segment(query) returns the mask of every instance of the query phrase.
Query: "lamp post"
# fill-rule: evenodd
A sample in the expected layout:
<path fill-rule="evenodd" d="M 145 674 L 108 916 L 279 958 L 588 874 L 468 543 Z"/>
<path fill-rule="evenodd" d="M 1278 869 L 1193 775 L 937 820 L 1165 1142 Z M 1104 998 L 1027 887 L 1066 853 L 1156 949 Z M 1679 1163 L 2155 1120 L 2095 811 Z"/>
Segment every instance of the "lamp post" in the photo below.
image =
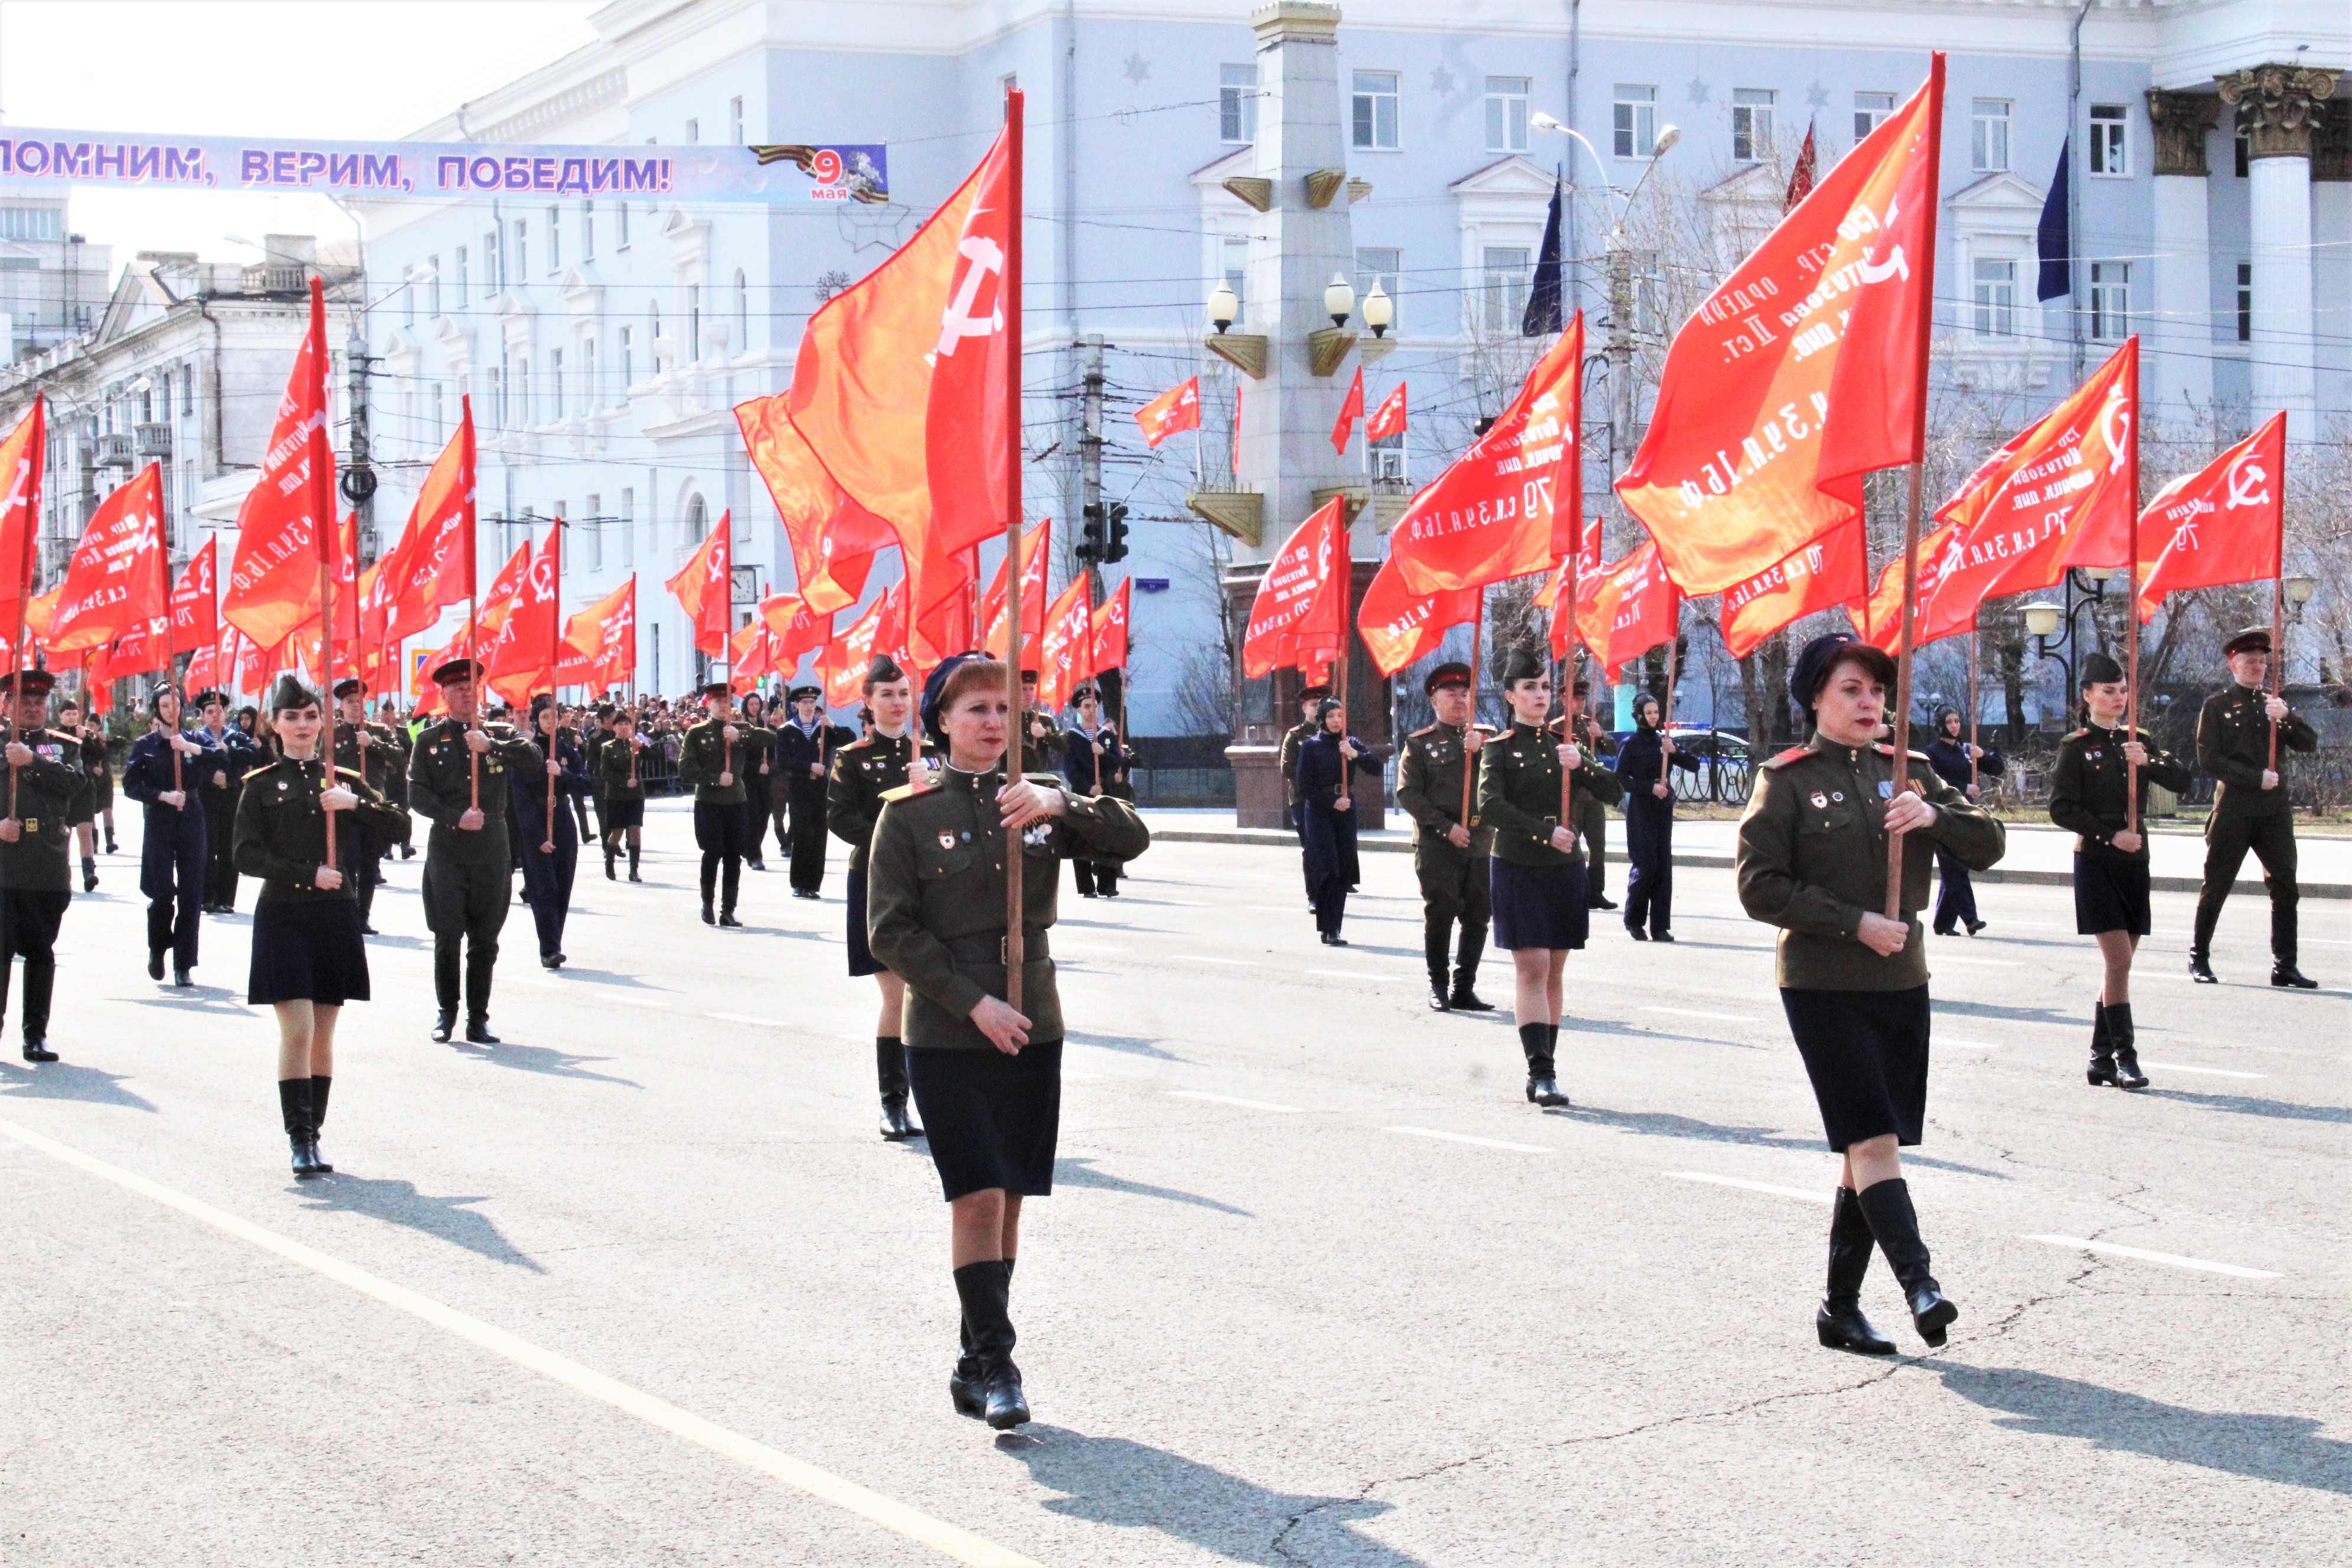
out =
<path fill-rule="evenodd" d="M 2075 676 L 2082 643 L 2077 616 L 2084 607 L 2095 607 L 2105 602 L 2106 585 L 2119 569 L 2107 566 L 2069 568 L 2063 579 L 2063 605 L 2036 602 L 2026 605 L 2022 610 L 2026 629 L 2036 639 L 2035 658 L 2060 662 L 2064 672 L 2065 690 L 2062 700 L 2062 710 L 2070 710 L 2077 688 Z M 2094 617 L 2092 641 L 2095 647 L 2102 646 Z"/>

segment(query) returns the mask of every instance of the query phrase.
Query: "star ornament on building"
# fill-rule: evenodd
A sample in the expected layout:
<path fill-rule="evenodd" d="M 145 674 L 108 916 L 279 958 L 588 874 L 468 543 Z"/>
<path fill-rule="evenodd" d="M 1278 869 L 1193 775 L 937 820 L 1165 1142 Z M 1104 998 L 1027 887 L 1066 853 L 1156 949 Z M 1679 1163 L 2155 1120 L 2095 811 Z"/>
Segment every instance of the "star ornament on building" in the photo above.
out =
<path fill-rule="evenodd" d="M 1825 84 L 1816 79 L 1807 89 L 1806 96 L 1809 106 L 1816 110 L 1824 108 L 1829 101 L 1830 92 Z"/>
<path fill-rule="evenodd" d="M 1448 68 L 1441 65 L 1433 68 L 1430 80 L 1431 90 L 1442 96 L 1449 95 L 1456 89 L 1457 79 Z"/>
<path fill-rule="evenodd" d="M 1140 84 L 1150 78 L 1150 62 L 1138 53 L 1131 53 L 1125 62 L 1124 76 L 1132 83 Z"/>
<path fill-rule="evenodd" d="M 1711 102 L 1711 88 L 1703 79 L 1694 79 L 1687 88 L 1688 102 L 1695 106 L 1704 106 Z"/>

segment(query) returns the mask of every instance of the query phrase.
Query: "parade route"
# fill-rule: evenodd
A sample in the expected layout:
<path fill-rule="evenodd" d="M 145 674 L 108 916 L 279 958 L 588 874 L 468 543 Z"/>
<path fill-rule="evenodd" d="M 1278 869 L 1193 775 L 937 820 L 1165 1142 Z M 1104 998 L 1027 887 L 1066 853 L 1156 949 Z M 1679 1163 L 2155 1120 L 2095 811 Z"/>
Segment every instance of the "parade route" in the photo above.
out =
<path fill-rule="evenodd" d="M 780 871 L 746 874 L 745 931 L 715 933 L 696 920 L 684 812 L 656 805 L 642 888 L 583 868 L 563 973 L 534 964 L 526 910 L 508 921 L 489 1047 L 433 1046 L 417 861 L 394 862 L 371 951 L 378 1001 L 351 1011 L 325 1144 L 335 1176 L 290 1179 L 269 1086 L 274 1029 L 242 1004 L 247 918 L 208 921 L 194 993 L 150 985 L 139 969 L 135 858 L 112 856 L 65 921 L 52 1067 L 0 1062 L 0 1163 L 13 1198 L 1 1247 L 0 1540 L 25 1563 L 934 1563 L 1362 1564 L 2064 1560 L 2111 1564 L 2333 1563 L 2352 1516 L 2352 1409 L 2341 1354 L 2348 937 L 2337 905 L 2305 904 L 2314 995 L 2264 986 L 2260 906 L 2232 902 L 2214 956 L 2223 986 L 2178 986 L 2189 900 L 2159 894 L 2140 1024 L 2154 1086 L 2133 1095 L 2082 1084 L 2094 949 L 2074 934 L 2063 889 L 1990 887 L 1983 937 L 1932 947 L 1938 1047 L 1927 1142 L 1907 1164 L 1958 1324 L 1943 1352 L 1923 1354 L 1881 1263 L 1864 1304 L 1906 1353 L 1874 1363 L 1811 1342 L 1831 1162 L 1770 984 L 1770 933 L 1740 917 L 1725 872 L 1685 873 L 1673 946 L 1634 946 L 1606 922 L 1570 968 L 1560 1112 L 1527 1106 L 1507 1015 L 1433 1016 L 1423 1006 L 1409 862 L 1370 856 L 1342 952 L 1316 946 L 1291 854 L 1225 845 L 1160 845 L 1115 902 L 1065 897 L 1055 943 L 1070 1029 L 1056 1194 L 1029 1207 L 1016 1296 L 1035 1426 L 1003 1439 L 950 1412 L 943 1384 L 955 1343 L 942 1205 L 928 1159 L 873 1135 L 872 988 L 841 974 L 838 861 L 821 904 L 790 900 Z M 1840 1497 L 1883 1502 L 1864 1540 Z"/>

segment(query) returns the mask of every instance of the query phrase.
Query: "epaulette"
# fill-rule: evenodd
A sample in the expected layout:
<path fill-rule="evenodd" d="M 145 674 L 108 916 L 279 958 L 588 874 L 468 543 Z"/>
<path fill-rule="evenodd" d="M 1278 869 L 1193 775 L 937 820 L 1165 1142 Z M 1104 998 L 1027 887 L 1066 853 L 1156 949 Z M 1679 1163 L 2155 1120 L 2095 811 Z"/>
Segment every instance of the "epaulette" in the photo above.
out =
<path fill-rule="evenodd" d="M 886 803 L 910 798 L 918 795 L 930 793 L 928 788 L 920 788 L 910 783 L 884 791 L 878 798 Z"/>
<path fill-rule="evenodd" d="M 338 774 L 365 782 L 363 773 L 355 770 L 338 767 L 335 771 Z"/>
<path fill-rule="evenodd" d="M 1793 746 L 1769 759 L 1760 765 L 1767 770 L 1776 770 L 1812 754 L 1811 748 L 1803 746 Z"/>
<path fill-rule="evenodd" d="M 239 781 L 241 784 L 247 783 L 273 769 L 278 764 L 278 761 L 271 761 L 248 771 L 242 775 Z"/>
<path fill-rule="evenodd" d="M 1889 743 L 1883 742 L 1873 742 L 1872 749 L 1881 754 L 1892 758 L 1895 754 L 1894 747 Z M 1909 761 L 1927 764 L 1930 761 L 1923 751 L 1910 750 L 1906 753 Z"/>
<path fill-rule="evenodd" d="M 2062 742 L 2074 741 L 2082 739 L 2089 733 L 2088 727 L 2078 729 L 2062 737 Z"/>
<path fill-rule="evenodd" d="M 1410 733 L 1407 738 L 1412 740 L 1417 740 L 1433 733 L 1441 727 L 1437 723 L 1433 724 Z"/>

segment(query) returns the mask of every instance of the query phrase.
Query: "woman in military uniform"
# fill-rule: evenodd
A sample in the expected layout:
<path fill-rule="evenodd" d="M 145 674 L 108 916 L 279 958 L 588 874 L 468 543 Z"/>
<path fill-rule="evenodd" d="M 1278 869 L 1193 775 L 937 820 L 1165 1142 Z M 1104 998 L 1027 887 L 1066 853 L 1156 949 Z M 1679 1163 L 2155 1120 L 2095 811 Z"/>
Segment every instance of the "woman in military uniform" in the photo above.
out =
<path fill-rule="evenodd" d="M 70 804 L 88 787 L 79 736 L 45 727 L 46 710 L 54 678 L 45 671 L 28 669 L 0 674 L 0 691 L 8 697 L 6 799 L 0 820 L 0 1011 L 5 1009 L 13 959 L 23 958 L 25 970 L 21 1023 L 24 1059 L 40 1064 L 59 1059 L 45 1044 L 55 981 L 54 942 L 71 898 L 70 837 L 67 819 Z"/>
<path fill-rule="evenodd" d="M 1511 952 L 1515 973 L 1515 1016 L 1528 1068 L 1527 1099 L 1541 1107 L 1562 1107 L 1570 1103 L 1557 1085 L 1555 1056 L 1562 1003 L 1563 971 L 1569 952 L 1584 946 L 1590 931 L 1583 854 L 1571 827 L 1560 822 L 1563 769 L 1576 795 L 1591 792 L 1612 803 L 1622 795 L 1614 775 L 1592 764 L 1576 744 L 1562 743 L 1545 727 L 1552 698 L 1548 667 L 1533 649 L 1514 647 L 1503 657 L 1497 677 L 1512 720 L 1507 732 L 1486 742 L 1480 751 L 1476 816 L 1494 835 L 1489 887 L 1495 946 Z"/>
<path fill-rule="evenodd" d="M 108 853 L 115 852 L 112 818 L 113 782 L 103 727 L 84 722 L 82 707 L 69 700 L 59 706 L 58 729 L 73 739 L 78 751 L 77 766 L 81 775 L 81 786 L 68 811 L 68 820 L 79 847 L 83 892 L 95 891 L 99 885 L 95 857 L 97 838 L 96 821 L 102 808 L 105 817 Z"/>
<path fill-rule="evenodd" d="M 1967 740 L 1962 714 L 1948 706 L 1937 710 L 1933 726 L 1934 735 L 1924 752 L 1937 775 L 1972 802 L 1979 799 L 1983 780 L 1999 776 L 2006 767 L 1999 750 L 1989 750 Z M 1948 852 L 1937 851 L 1938 890 L 1932 930 L 1938 935 L 1952 935 L 1964 924 L 1972 938 L 1988 923 L 1979 917 L 1968 868 Z"/>
<path fill-rule="evenodd" d="M 1671 942 L 1672 847 L 1675 799 L 1669 769 L 1697 773 L 1696 760 L 1675 747 L 1662 728 L 1659 699 L 1644 693 L 1633 700 L 1635 729 L 1619 752 L 1615 772 L 1625 791 L 1624 806 L 1629 868 L 1623 924 L 1634 941 Z"/>
<path fill-rule="evenodd" d="M 767 708 L 764 699 L 756 692 L 746 695 L 741 702 L 746 810 L 746 862 L 752 870 L 765 872 L 763 846 L 772 810 L 775 731 L 765 724 Z"/>
<path fill-rule="evenodd" d="M 1047 931 L 1055 921 L 1059 858 L 1127 862 L 1148 847 L 1149 833 L 1132 805 L 1109 796 L 1077 797 L 1049 777 L 1007 784 L 1001 765 L 1013 721 L 1003 664 L 979 655 L 957 655 L 933 671 L 925 689 L 924 724 L 947 754 L 936 785 L 892 789 L 875 825 L 867 864 L 871 949 L 907 985 L 905 1058 L 951 1218 L 951 1263 L 962 1312 L 962 1351 L 949 1384 L 955 1409 L 1006 1430 L 1028 1420 L 1008 1301 L 1023 1198 L 1050 1194 L 1058 1122 L 1063 1021 Z M 1024 943 L 1020 1008 L 1006 1000 L 1007 849 L 1022 854 Z"/>
<path fill-rule="evenodd" d="M 547 752 L 547 764 L 541 770 L 515 770 L 509 781 L 523 863 L 523 897 L 533 912 L 541 966 L 554 971 L 566 963 L 562 940 L 572 899 L 579 843 L 575 817 L 565 798 L 575 802 L 593 786 L 579 746 L 557 724 L 558 713 L 552 696 L 543 693 L 531 700 L 530 717 L 533 730 Z M 550 840 L 550 789 L 556 794 Z"/>
<path fill-rule="evenodd" d="M 635 711 L 624 709 L 614 714 L 612 736 L 597 750 L 597 770 L 601 775 L 605 865 L 608 879 L 614 879 L 615 853 L 625 843 L 629 865 L 628 882 L 639 884 L 642 826 L 646 795 L 639 767 L 649 743 L 638 734 Z"/>
<path fill-rule="evenodd" d="M 706 717 L 688 729 L 679 756 L 679 778 L 694 789 L 694 832 L 700 857 L 701 918 L 706 924 L 740 928 L 742 922 L 736 916 L 742 863 L 749 836 L 744 773 L 747 763 L 746 729 L 736 721 L 729 681 L 709 682 L 702 690 Z M 719 902 L 714 915 L 714 890 Z"/>
<path fill-rule="evenodd" d="M 1894 792 L 1894 751 L 1879 742 L 1897 670 L 1892 658 L 1847 632 L 1811 641 L 1792 665 L 1788 689 L 1816 731 L 1809 746 L 1790 749 L 1762 764 L 1739 830 L 1736 877 L 1743 905 L 1751 918 L 1780 927 L 1777 968 L 1783 1006 L 1815 1094 L 1830 1147 L 1845 1157 L 1833 1207 L 1827 1291 L 1815 1322 L 1822 1345 L 1879 1355 L 1895 1350 L 1861 1312 L 1858 1299 L 1874 1237 L 1902 1286 L 1918 1333 L 1929 1346 L 1942 1346 L 1958 1309 L 1940 1293 L 1899 1162 L 1898 1146 L 1919 1143 L 1925 1122 L 1930 1014 L 1924 931 L 1916 912 L 1926 906 L 1934 849 L 1946 848 L 1976 870 L 1995 864 L 2006 845 L 2002 826 L 1912 755 L 1903 793 Z M 1902 835 L 1901 921 L 1885 916 L 1890 834 Z"/>
<path fill-rule="evenodd" d="M 919 742 L 910 730 L 914 698 L 905 671 L 888 656 L 874 657 L 862 684 L 874 731 L 866 738 L 838 749 L 827 792 L 828 830 L 850 845 L 845 900 L 848 973 L 853 976 L 873 975 L 881 995 L 876 1032 L 876 1066 L 881 1109 L 880 1135 L 896 1142 L 922 1133 L 908 1114 L 909 1092 L 901 1030 L 905 994 L 903 984 L 869 946 L 867 852 L 885 794 L 908 783 L 910 767 L 923 756 Z"/>
<path fill-rule="evenodd" d="M 133 744 L 124 768 L 124 791 L 143 807 L 141 889 L 147 897 L 148 975 L 161 982 L 167 952 L 172 955 L 174 986 L 188 987 L 198 959 L 202 901 L 207 856 L 207 827 L 197 786 L 205 771 L 226 763 L 204 730 L 183 731 L 179 693 L 167 682 L 158 686 L 150 698 L 151 731 Z"/>
<path fill-rule="evenodd" d="M 317 1147 L 333 1075 L 333 1043 L 340 1011 L 349 1001 L 370 999 L 370 979 L 352 877 L 327 860 L 327 813 L 342 814 L 341 847 L 351 845 L 352 826 L 362 826 L 389 843 L 406 837 L 408 822 L 354 771 L 324 769 L 320 742 L 323 716 L 320 694 L 299 677 L 280 675 L 268 700 L 281 756 L 248 776 L 239 797 L 233 850 L 239 871 L 263 880 L 253 916 L 248 1003 L 274 1006 L 280 1032 L 278 1076 L 281 1114 L 297 1177 L 332 1172 Z"/>
<path fill-rule="evenodd" d="M 1349 945 L 1340 934 L 1348 893 L 1360 879 L 1352 775 L 1368 772 L 1377 780 L 1387 748 L 1369 748 L 1346 731 L 1346 711 L 1338 700 L 1327 698 L 1317 705 L 1317 728 L 1299 745 L 1295 777 L 1307 886 L 1319 939 L 1327 947 Z"/>
<path fill-rule="evenodd" d="M 2102 651 L 2084 658 L 2080 675 L 2086 725 L 2063 739 L 2051 775 L 2050 820 L 2076 834 L 2073 883 L 2078 934 L 2094 935 L 2101 950 L 2105 974 L 2096 1005 L 2087 1079 L 2091 1085 L 2138 1089 L 2149 1083 L 2139 1068 L 2129 991 L 2130 974 L 2138 942 L 2151 931 L 2149 853 L 2143 829 L 2128 826 L 2126 774 L 2137 767 L 2137 820 L 2144 824 L 2151 784 L 2184 792 L 2193 776 L 2189 766 L 2153 745 L 2146 730 L 2122 730 L 2130 697 L 2123 668 Z"/>

